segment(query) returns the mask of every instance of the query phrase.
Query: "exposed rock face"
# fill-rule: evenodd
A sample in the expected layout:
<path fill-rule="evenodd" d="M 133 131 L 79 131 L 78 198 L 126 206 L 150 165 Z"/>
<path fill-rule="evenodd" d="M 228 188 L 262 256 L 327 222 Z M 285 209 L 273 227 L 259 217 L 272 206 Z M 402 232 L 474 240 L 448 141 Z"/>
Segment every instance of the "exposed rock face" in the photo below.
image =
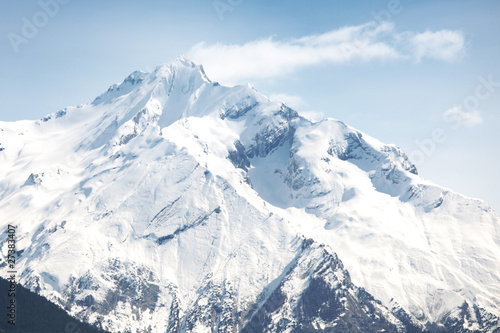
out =
<path fill-rule="evenodd" d="M 303 242 L 303 248 L 300 254 L 289 264 L 269 296 L 256 305 L 249 315 L 242 332 L 370 332 L 377 331 L 398 332 L 405 331 L 405 326 L 383 306 L 362 288 L 355 287 L 352 283 L 348 273 L 344 268 L 342 263 L 335 254 L 331 254 L 324 246 L 319 246 L 310 240 Z"/>

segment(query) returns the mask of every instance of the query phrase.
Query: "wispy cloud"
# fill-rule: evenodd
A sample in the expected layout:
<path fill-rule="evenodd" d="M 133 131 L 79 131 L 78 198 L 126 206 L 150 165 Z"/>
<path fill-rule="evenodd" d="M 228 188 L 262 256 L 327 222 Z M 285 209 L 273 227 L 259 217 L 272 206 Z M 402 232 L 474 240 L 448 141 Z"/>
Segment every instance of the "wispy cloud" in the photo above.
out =
<path fill-rule="evenodd" d="M 421 61 L 424 58 L 432 58 L 445 61 L 453 61 L 459 58 L 463 54 L 464 46 L 464 39 L 462 33 L 458 31 L 441 30 L 436 32 L 426 31 L 427 32 L 417 34 L 410 38 L 410 42 L 413 48 L 414 56 L 417 61 Z"/>
<path fill-rule="evenodd" d="M 319 121 L 326 118 L 324 112 L 312 110 L 307 110 L 305 111 L 301 111 L 300 114 L 303 118 L 304 117 L 313 121 Z"/>
<path fill-rule="evenodd" d="M 466 111 L 460 106 L 455 106 L 445 111 L 443 115 L 446 119 L 456 119 L 461 124 L 468 127 L 472 127 L 483 123 L 483 119 L 479 110 Z"/>
<path fill-rule="evenodd" d="M 304 67 L 322 64 L 341 65 L 356 63 L 364 63 L 377 60 L 388 61 L 413 59 L 418 62 L 425 58 L 433 58 L 445 61 L 451 61 L 458 58 L 464 47 L 463 34 L 459 31 L 444 30 L 436 31 L 427 31 L 423 33 L 407 32 L 398 33 L 392 23 L 387 22 L 377 23 L 372 22 L 361 25 L 345 27 L 317 35 L 310 35 L 295 39 L 283 40 L 277 40 L 271 37 L 242 44 L 226 44 L 218 43 L 214 44 L 200 43 L 193 46 L 187 55 L 192 60 L 203 64 L 208 73 L 213 79 L 228 83 L 241 83 L 248 80 L 270 78 L 284 76 Z"/>
<path fill-rule="evenodd" d="M 321 111 L 309 110 L 304 110 L 305 107 L 307 107 L 307 104 L 303 98 L 299 96 L 295 95 L 291 95 L 283 93 L 274 93 L 269 96 L 270 99 L 274 101 L 284 102 L 287 105 L 296 111 L 300 111 L 300 115 L 306 118 L 314 121 L 318 121 L 325 118 L 325 114 Z"/>
<path fill-rule="evenodd" d="M 274 93 L 269 96 L 270 99 L 274 101 L 278 101 L 283 102 L 293 109 L 298 110 L 307 104 L 305 102 L 300 96 L 286 94 L 284 93 Z"/>

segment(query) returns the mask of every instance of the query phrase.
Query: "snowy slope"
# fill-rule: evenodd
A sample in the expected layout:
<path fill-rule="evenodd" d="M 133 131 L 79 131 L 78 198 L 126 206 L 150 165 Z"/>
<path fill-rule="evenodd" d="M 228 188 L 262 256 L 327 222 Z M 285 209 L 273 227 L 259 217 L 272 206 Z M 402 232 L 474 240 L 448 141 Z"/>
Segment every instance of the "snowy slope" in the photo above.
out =
<path fill-rule="evenodd" d="M 312 123 L 282 103 L 273 102 L 248 86 L 224 87 L 206 77 L 202 68 L 182 58 L 169 65 L 158 66 L 152 73 L 135 72 L 88 104 L 67 108 L 37 121 L 0 122 L 0 222 L 17 225 L 19 260 L 17 264 L 21 283 L 65 308 L 71 314 L 112 331 L 194 332 L 225 331 L 328 331 L 337 327 L 368 326 L 393 331 L 418 330 L 424 327 L 488 331 L 500 324 L 500 218 L 485 202 L 465 197 L 419 177 L 413 164 L 398 147 L 385 144 L 332 118 Z M 312 303 L 315 292 L 330 295 L 322 306 Z M 4 257 L 7 249 L 3 233 L 1 246 Z M 309 307 L 329 308 L 312 314 Z M 254 325 L 256 314 L 265 319 Z M 1 275 L 7 271 L 2 257 Z"/>

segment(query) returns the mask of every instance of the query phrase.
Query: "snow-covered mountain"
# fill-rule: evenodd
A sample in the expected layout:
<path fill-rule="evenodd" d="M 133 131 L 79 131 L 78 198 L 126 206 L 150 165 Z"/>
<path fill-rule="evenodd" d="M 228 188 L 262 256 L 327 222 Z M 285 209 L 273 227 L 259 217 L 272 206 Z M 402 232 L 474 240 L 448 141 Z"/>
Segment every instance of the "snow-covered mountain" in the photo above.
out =
<path fill-rule="evenodd" d="M 0 220 L 2 224 L 0 274 L 6 276 L 6 224 L 17 224 L 18 275 L 20 283 L 64 308 L 69 314 L 112 332 L 292 332 L 374 331 L 403 332 L 433 331 L 480 332 L 500 331 L 500 217 L 484 201 L 468 198 L 419 177 L 415 167 L 399 147 L 385 144 L 335 119 L 312 122 L 280 102 L 273 102 L 249 86 L 225 87 L 209 80 L 201 67 L 181 57 L 171 64 L 159 66 L 151 73 L 135 72 L 89 104 L 64 109 L 37 121 L 0 122 Z"/>

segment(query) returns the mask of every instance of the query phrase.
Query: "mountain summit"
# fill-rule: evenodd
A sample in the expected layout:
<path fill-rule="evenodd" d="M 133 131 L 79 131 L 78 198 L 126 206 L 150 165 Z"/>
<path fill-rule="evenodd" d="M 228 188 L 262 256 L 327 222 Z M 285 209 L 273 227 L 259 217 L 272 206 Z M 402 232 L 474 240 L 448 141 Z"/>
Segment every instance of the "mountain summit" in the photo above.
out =
<path fill-rule="evenodd" d="M 6 224 L 16 225 L 18 279 L 22 285 L 43 296 L 85 322 L 113 332 L 313 332 L 356 331 L 418 332 L 422 331 L 491 332 L 500 326 L 500 217 L 483 201 L 466 197 L 418 177 L 417 170 L 401 149 L 381 142 L 335 119 L 312 122 L 284 104 L 272 101 L 249 86 L 224 87 L 206 77 L 202 67 L 183 58 L 157 68 L 151 73 L 136 71 L 88 104 L 67 108 L 37 121 L 0 122 L 0 219 L 3 225 L 1 274 L 6 277 Z"/>

